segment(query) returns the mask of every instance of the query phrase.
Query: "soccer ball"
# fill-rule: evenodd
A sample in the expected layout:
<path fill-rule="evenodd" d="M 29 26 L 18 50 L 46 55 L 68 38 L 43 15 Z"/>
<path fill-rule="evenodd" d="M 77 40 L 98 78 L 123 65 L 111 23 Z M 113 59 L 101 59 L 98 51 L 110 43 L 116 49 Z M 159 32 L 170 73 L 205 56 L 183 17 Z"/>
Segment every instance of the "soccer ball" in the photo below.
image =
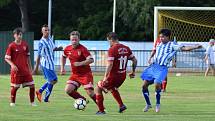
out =
<path fill-rule="evenodd" d="M 86 104 L 87 104 L 85 100 L 81 98 L 77 99 L 76 99 L 74 103 L 74 108 L 75 108 L 79 110 L 84 110 L 86 106 Z"/>

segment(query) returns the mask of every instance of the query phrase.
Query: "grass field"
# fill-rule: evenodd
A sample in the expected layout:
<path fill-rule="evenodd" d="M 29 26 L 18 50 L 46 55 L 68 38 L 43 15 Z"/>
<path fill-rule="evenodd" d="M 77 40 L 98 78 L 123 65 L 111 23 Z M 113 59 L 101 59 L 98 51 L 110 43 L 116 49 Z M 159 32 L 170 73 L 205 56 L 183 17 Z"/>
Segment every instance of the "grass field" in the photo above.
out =
<path fill-rule="evenodd" d="M 120 89 L 121 94 L 124 101 L 128 108 L 123 114 L 118 114 L 118 108 L 116 103 L 113 99 L 110 94 L 105 95 L 105 105 L 107 110 L 107 114 L 103 116 L 99 116 L 95 115 L 97 108 L 95 104 L 91 100 L 87 107 L 85 111 L 79 111 L 73 108 L 73 100 L 64 93 L 64 89 L 66 80 L 67 80 L 68 76 L 59 76 L 59 82 L 54 88 L 52 95 L 50 98 L 51 103 L 40 103 L 36 100 L 38 107 L 32 107 L 29 105 L 28 88 L 20 89 L 17 94 L 16 107 L 9 107 L 10 87 L 9 82 L 10 76 L 6 75 L 0 75 L 0 121 L 215 121 L 215 77 L 191 76 L 182 76 L 178 77 L 174 76 L 169 76 L 169 80 L 167 90 L 167 92 L 162 94 L 161 105 L 161 112 L 155 113 L 153 109 L 148 112 L 144 113 L 142 110 L 145 105 L 145 102 L 141 93 L 141 88 L 142 80 L 138 77 L 135 79 L 127 79 L 123 86 Z M 37 88 L 41 86 L 44 81 L 42 76 L 34 76 L 35 83 Z M 155 104 L 154 91 L 154 86 L 150 86 L 150 95 L 153 106 Z M 86 96 L 86 92 L 83 92 L 83 88 L 78 89 L 82 94 Z M 101 76 L 94 76 L 96 81 L 102 78 Z"/>

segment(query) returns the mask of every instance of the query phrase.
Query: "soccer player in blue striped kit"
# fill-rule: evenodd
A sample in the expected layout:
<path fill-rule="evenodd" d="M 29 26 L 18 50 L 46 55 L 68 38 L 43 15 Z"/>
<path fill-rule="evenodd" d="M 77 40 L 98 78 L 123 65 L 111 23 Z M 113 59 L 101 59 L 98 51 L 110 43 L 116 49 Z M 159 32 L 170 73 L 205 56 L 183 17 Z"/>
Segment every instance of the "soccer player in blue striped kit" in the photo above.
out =
<path fill-rule="evenodd" d="M 195 49 L 201 48 L 202 46 L 198 44 L 197 44 L 193 46 L 182 46 L 177 44 L 177 43 L 170 41 L 171 31 L 172 30 L 166 29 L 161 29 L 159 33 L 159 38 L 160 36 L 161 43 L 158 44 L 156 48 L 156 51 L 154 60 L 152 64 L 142 72 L 141 77 L 143 81 L 142 92 L 146 102 L 146 105 L 143 111 L 146 112 L 151 108 L 152 108 L 149 96 L 148 86 L 154 83 L 155 85 L 155 89 L 156 103 L 155 112 L 159 112 L 160 110 L 160 104 L 161 92 L 161 88 L 162 80 L 164 80 L 167 75 L 168 71 L 168 67 L 167 66 L 170 62 L 178 50 L 179 51 L 189 51 Z"/>
<path fill-rule="evenodd" d="M 40 89 L 36 91 L 36 95 L 39 102 L 43 101 L 42 100 L 42 94 L 45 89 L 46 93 L 44 98 L 44 102 L 49 102 L 49 97 L 51 94 L 53 87 L 57 82 L 57 76 L 54 70 L 55 67 L 54 62 L 54 51 L 63 50 L 63 47 L 56 47 L 52 39 L 49 35 L 49 31 L 48 24 L 47 26 L 46 24 L 42 26 L 41 31 L 43 35 L 41 39 L 40 40 L 38 47 L 38 55 L 36 60 L 36 64 L 34 69 L 32 73 L 36 73 L 38 71 L 39 63 L 40 63 L 44 76 L 44 77 L 47 81 L 46 82 Z"/>

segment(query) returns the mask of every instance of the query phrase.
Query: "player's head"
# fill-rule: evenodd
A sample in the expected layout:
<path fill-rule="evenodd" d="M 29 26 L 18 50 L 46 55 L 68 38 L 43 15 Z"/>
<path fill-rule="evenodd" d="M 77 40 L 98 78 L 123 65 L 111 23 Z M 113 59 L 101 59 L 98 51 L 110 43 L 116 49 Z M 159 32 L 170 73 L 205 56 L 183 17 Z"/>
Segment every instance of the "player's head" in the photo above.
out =
<path fill-rule="evenodd" d="M 72 31 L 70 34 L 70 38 L 72 45 L 74 45 L 75 46 L 79 44 L 80 38 L 80 33 L 77 31 Z"/>
<path fill-rule="evenodd" d="M 47 24 L 44 24 L 43 26 L 42 24 L 41 31 L 43 35 L 43 37 L 47 38 L 49 35 L 49 28 Z"/>
<path fill-rule="evenodd" d="M 19 27 L 19 28 L 14 29 L 13 31 L 13 35 L 16 41 L 17 40 L 21 40 L 22 38 L 23 33 L 22 28 Z"/>
<path fill-rule="evenodd" d="M 214 39 L 210 39 L 209 42 L 209 44 L 213 46 L 215 42 L 215 40 Z"/>
<path fill-rule="evenodd" d="M 118 39 L 119 41 L 118 36 L 115 32 L 109 32 L 107 35 L 107 39 L 109 42 L 111 47 L 114 43 L 118 43 Z"/>
<path fill-rule="evenodd" d="M 162 43 L 165 43 L 169 41 L 170 39 L 171 34 L 171 30 L 164 28 L 165 29 L 161 29 L 159 32 L 159 37 Z"/>

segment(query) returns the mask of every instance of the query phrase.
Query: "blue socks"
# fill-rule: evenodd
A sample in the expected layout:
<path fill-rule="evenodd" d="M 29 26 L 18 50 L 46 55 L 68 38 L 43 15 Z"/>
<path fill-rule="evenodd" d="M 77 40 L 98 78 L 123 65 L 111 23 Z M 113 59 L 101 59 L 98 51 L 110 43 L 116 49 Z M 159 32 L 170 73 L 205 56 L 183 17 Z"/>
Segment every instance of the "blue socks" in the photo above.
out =
<path fill-rule="evenodd" d="M 161 93 L 160 95 L 161 91 L 161 89 L 160 89 L 155 91 L 156 99 L 156 104 L 160 104 Z"/>
<path fill-rule="evenodd" d="M 48 102 L 49 97 L 51 94 L 53 87 L 53 85 L 49 83 L 48 84 L 46 91 L 45 98 L 44 97 L 44 102 Z"/>
<path fill-rule="evenodd" d="M 142 93 L 144 97 L 147 104 L 147 105 L 151 105 L 151 103 L 149 97 L 149 93 L 148 89 L 144 90 L 145 89 L 142 89 Z"/>
<path fill-rule="evenodd" d="M 47 88 L 48 84 L 48 82 L 46 82 L 39 90 L 40 94 L 41 93 Z"/>
<path fill-rule="evenodd" d="M 46 90 L 46 93 L 44 98 L 44 102 L 48 102 L 49 97 L 51 94 L 53 87 L 53 85 L 48 82 L 46 82 L 39 90 L 40 94 L 41 93 L 45 90 Z"/>

